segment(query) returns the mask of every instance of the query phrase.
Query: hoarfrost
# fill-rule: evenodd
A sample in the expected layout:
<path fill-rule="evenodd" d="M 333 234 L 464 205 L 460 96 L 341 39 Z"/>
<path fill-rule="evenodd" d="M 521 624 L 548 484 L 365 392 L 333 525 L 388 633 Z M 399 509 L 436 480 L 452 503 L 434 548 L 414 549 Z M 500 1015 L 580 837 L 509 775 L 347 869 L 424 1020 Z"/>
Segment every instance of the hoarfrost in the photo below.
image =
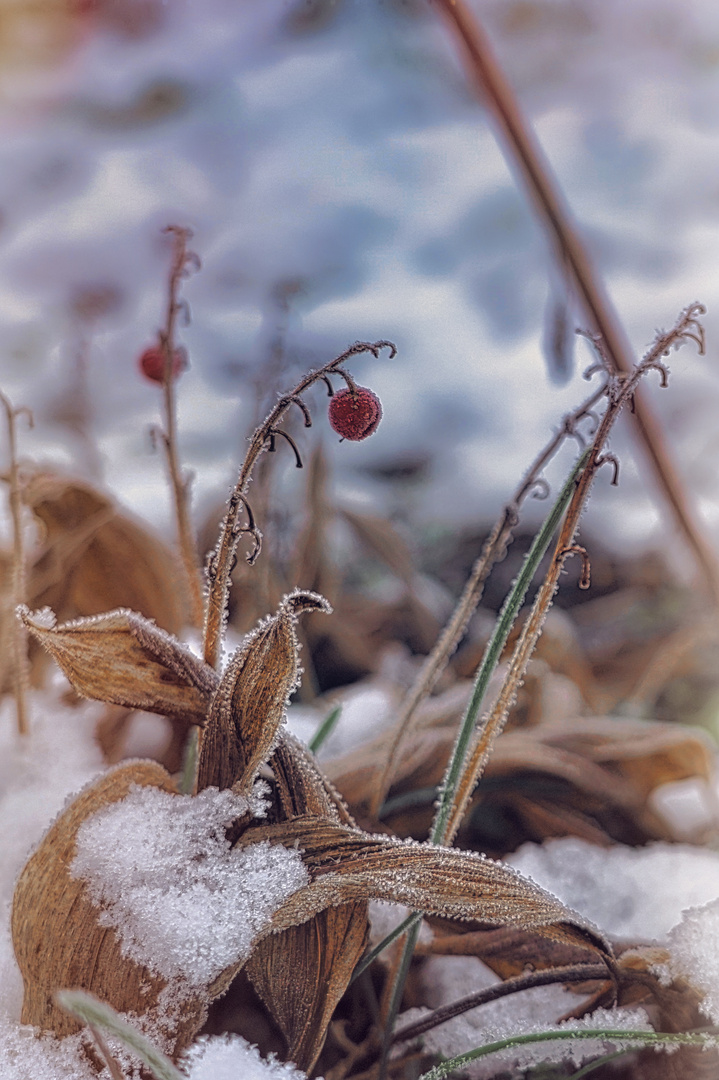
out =
<path fill-rule="evenodd" d="M 266 1060 L 261 1057 L 257 1048 L 238 1035 L 219 1037 L 203 1037 L 186 1054 L 182 1064 L 190 1080 L 283 1080 L 305 1080 L 305 1074 L 289 1063 L 282 1063 L 272 1059 Z"/>
<path fill-rule="evenodd" d="M 248 810 L 247 800 L 228 791 L 205 790 L 196 797 L 174 795 L 152 787 L 135 787 L 125 799 L 102 810 L 84 823 L 78 833 L 77 854 L 71 868 L 73 876 L 85 878 L 93 901 L 103 908 L 101 921 L 116 928 L 126 954 L 169 980 L 181 977 L 198 987 L 214 979 L 224 968 L 248 955 L 254 937 L 269 924 L 273 913 L 285 899 L 309 881 L 298 852 L 264 843 L 233 851 L 225 835 L 225 827 Z"/>

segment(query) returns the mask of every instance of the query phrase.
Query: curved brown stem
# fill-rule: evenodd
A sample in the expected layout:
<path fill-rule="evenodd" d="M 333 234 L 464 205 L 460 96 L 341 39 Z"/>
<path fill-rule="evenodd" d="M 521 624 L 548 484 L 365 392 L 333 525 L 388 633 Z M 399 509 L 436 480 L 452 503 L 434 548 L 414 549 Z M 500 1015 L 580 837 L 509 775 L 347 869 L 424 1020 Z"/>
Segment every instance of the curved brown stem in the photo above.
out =
<path fill-rule="evenodd" d="M 204 631 L 204 658 L 212 667 L 217 665 L 226 612 L 232 563 L 241 531 L 236 527 L 239 510 L 246 505 L 246 493 L 257 459 L 269 448 L 268 443 L 273 433 L 289 437 L 277 427 L 290 407 L 314 383 L 321 380 L 327 382 L 328 373 L 341 373 L 340 366 L 352 356 L 369 352 L 377 358 L 383 348 L 389 349 L 391 358 L 396 355 L 396 347 L 389 341 L 381 340 L 373 343 L 357 342 L 342 354 L 319 369 L 308 373 L 289 394 L 283 395 L 253 435 L 229 502 L 228 511 L 222 524 L 216 548 L 208 564 L 208 582 L 209 586 Z"/>
<path fill-rule="evenodd" d="M 575 983 L 592 980 L 610 981 L 611 977 L 606 964 L 592 964 L 586 963 L 560 968 L 533 971 L 504 981 L 483 989 L 439 1008 L 426 1017 L 395 1032 L 392 1038 L 392 1043 L 414 1039 L 451 1019 L 488 1003 L 537 986 L 568 983 Z"/>

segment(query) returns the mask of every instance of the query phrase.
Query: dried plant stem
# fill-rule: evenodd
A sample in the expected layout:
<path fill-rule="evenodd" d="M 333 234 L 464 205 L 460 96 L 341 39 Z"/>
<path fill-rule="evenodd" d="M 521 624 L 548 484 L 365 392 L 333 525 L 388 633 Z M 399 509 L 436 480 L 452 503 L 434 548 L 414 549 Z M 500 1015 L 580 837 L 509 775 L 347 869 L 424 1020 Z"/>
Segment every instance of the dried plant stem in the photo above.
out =
<path fill-rule="evenodd" d="M 179 552 L 188 594 L 189 614 L 192 625 L 199 628 L 203 624 L 204 610 L 199 558 L 189 514 L 189 480 L 181 471 L 178 450 L 174 360 L 176 348 L 175 336 L 178 314 L 188 311 L 185 303 L 178 299 L 180 283 L 187 275 L 189 265 L 199 265 L 198 257 L 187 249 L 187 241 L 192 235 L 189 229 L 172 226 L 165 230 L 173 235 L 174 247 L 169 280 L 167 309 L 164 328 L 160 336 L 164 357 L 163 395 L 164 399 L 164 427 L 161 437 L 165 451 L 177 526 Z"/>
<path fill-rule="evenodd" d="M 434 0 L 463 45 L 471 74 L 493 115 L 502 135 L 507 154 L 516 166 L 555 246 L 558 266 L 567 268 L 579 299 L 592 328 L 601 339 L 613 372 L 629 374 L 634 364 L 631 351 L 610 300 L 606 294 L 546 159 L 493 52 L 491 45 L 479 22 L 462 0 Z M 664 495 L 705 579 L 715 604 L 719 602 L 719 569 L 714 555 L 694 519 L 694 512 L 687 501 L 682 482 L 669 455 L 659 426 L 646 401 L 637 394 L 634 410 L 634 420 Z"/>
<path fill-rule="evenodd" d="M 517 642 L 497 701 L 479 729 L 476 740 L 457 784 L 452 786 L 445 782 L 444 788 L 454 801 L 441 834 L 441 842 L 451 844 L 458 830 L 472 794 L 483 772 L 495 741 L 503 728 L 540 635 L 546 616 L 558 587 L 559 579 L 567 556 L 572 553 L 587 554 L 573 542 L 594 477 L 603 464 L 612 463 L 616 467 L 616 461 L 604 452 L 609 434 L 623 407 L 633 400 L 639 380 L 650 370 L 658 370 L 665 386 L 667 373 L 660 360 L 673 347 L 677 347 L 688 339 L 696 341 L 703 349 L 703 335 L 696 316 L 704 311 L 699 305 L 692 305 L 683 312 L 673 330 L 659 337 L 646 356 L 627 377 L 613 377 L 608 388 L 608 405 L 595 435 L 586 465 L 579 475 L 557 542 L 551 564 Z M 437 821 L 446 803 L 443 799 Z"/>
<path fill-rule="evenodd" d="M 23 537 L 22 518 L 22 501 L 19 477 L 17 447 L 17 417 L 25 413 L 32 428 L 33 420 L 31 412 L 25 407 L 15 409 L 7 397 L 0 392 L 0 400 L 6 412 L 9 446 L 9 498 L 13 530 L 12 599 L 13 610 L 26 602 L 26 566 Z M 14 618 L 12 622 L 12 635 L 14 692 L 16 704 L 17 729 L 20 736 L 27 735 L 29 728 L 26 696 L 29 685 L 29 662 L 27 652 L 27 631 L 22 620 Z"/>
<path fill-rule="evenodd" d="M 106 1063 L 111 1076 L 113 1080 L 126 1080 L 126 1079 L 119 1064 L 110 1051 L 98 1027 L 91 1023 L 88 1026 L 100 1052 Z"/>
<path fill-rule="evenodd" d="M 292 405 L 297 405 L 303 413 L 306 427 L 311 426 L 311 417 L 301 397 L 316 381 L 325 380 L 331 374 L 339 374 L 351 388 L 354 384 L 348 373 L 343 370 L 341 365 L 352 356 L 369 352 L 378 357 L 381 348 L 389 348 L 391 358 L 397 351 L 391 342 L 382 340 L 373 343 L 359 342 L 321 368 L 308 373 L 291 392 L 280 397 L 268 416 L 253 434 L 235 486 L 230 496 L 227 513 L 222 525 L 217 545 L 208 562 L 207 570 L 209 586 L 204 633 L 204 659 L 213 667 L 217 666 L 225 620 L 231 573 L 238 542 L 244 532 L 253 538 L 253 549 L 248 556 L 248 562 L 253 563 L 260 552 L 262 538 L 247 500 L 247 491 L 255 464 L 263 452 L 274 449 L 277 437 L 282 436 L 294 450 L 297 466 L 301 468 L 302 462 L 292 438 L 278 426 Z M 247 517 L 247 525 L 240 525 L 239 519 L 243 509 Z"/>
<path fill-rule="evenodd" d="M 597 980 L 606 981 L 608 977 L 606 964 L 577 964 L 563 968 L 552 968 L 529 972 L 497 983 L 437 1009 L 422 1019 L 395 1032 L 392 1038 L 392 1043 L 411 1040 L 420 1036 L 453 1018 L 493 1001 L 537 986 Z"/>
<path fill-rule="evenodd" d="M 493 566 L 502 559 L 512 538 L 512 533 L 518 521 L 518 510 L 527 496 L 542 483 L 541 473 L 566 438 L 572 436 L 581 439 L 576 427 L 583 418 L 594 417 L 593 408 L 606 392 L 603 385 L 576 410 L 564 418 L 563 424 L 533 462 L 510 502 L 503 510 L 472 569 L 456 607 L 400 706 L 394 737 L 386 757 L 382 772 L 377 777 L 370 802 L 370 814 L 377 816 L 389 790 L 401 749 L 413 729 L 413 720 L 419 706 L 433 688 L 459 643 L 481 598 L 486 580 Z"/>

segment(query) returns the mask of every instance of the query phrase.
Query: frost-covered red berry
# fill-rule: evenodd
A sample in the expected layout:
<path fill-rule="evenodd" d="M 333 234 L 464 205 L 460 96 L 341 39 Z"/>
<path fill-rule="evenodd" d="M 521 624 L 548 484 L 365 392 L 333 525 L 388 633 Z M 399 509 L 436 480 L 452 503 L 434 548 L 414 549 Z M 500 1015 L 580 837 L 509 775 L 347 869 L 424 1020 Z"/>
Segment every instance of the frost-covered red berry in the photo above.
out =
<path fill-rule="evenodd" d="M 165 352 L 159 345 L 153 345 L 144 350 L 139 359 L 138 364 L 142 373 L 148 380 L 162 384 L 164 379 Z M 173 376 L 177 377 L 186 367 L 186 356 L 183 349 L 175 349 L 173 353 L 173 361 L 172 366 Z"/>
<path fill-rule="evenodd" d="M 382 416 L 382 407 L 379 399 L 369 388 L 358 386 L 354 389 L 345 388 L 334 394 L 329 403 L 329 419 L 331 427 L 343 438 L 353 441 L 361 441 L 375 432 Z"/>

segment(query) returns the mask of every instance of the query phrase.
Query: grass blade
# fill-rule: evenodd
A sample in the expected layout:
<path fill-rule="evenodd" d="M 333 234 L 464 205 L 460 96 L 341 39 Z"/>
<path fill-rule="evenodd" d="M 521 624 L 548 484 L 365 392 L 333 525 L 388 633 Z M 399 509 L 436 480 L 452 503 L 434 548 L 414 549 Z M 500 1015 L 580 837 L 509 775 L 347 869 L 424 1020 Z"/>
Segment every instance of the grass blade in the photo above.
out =
<path fill-rule="evenodd" d="M 421 1076 L 418 1080 L 443 1080 L 453 1072 L 469 1062 L 502 1050 L 522 1045 L 560 1040 L 580 1040 L 595 1039 L 628 1043 L 625 1052 L 645 1046 L 669 1046 L 692 1045 L 711 1047 L 716 1045 L 716 1036 L 699 1033 L 674 1033 L 670 1034 L 653 1032 L 609 1029 L 565 1029 L 515 1036 L 487 1044 L 442 1062 Z"/>
<path fill-rule="evenodd" d="M 338 722 L 342 712 L 342 705 L 338 705 L 333 707 L 321 723 L 308 744 L 310 750 L 316 754 L 327 739 L 331 734 Z"/>
<path fill-rule="evenodd" d="M 545 520 L 535 537 L 521 570 L 501 610 L 477 673 L 471 698 L 461 724 L 441 789 L 439 802 L 430 836 L 431 843 L 439 844 L 443 842 L 471 741 L 489 683 L 535 574 L 563 517 L 575 492 L 577 479 L 590 458 L 592 450 L 588 448 L 578 459 Z M 389 1006 L 380 1076 L 385 1073 L 395 1020 L 399 1010 L 407 974 L 416 942 L 421 912 L 412 916 L 412 924 L 406 940 Z M 377 949 L 385 947 L 383 941 Z"/>
<path fill-rule="evenodd" d="M 161 1051 L 144 1035 L 107 1004 L 102 1002 L 92 994 L 79 990 L 64 990 L 57 993 L 56 1000 L 61 1007 L 89 1026 L 102 1029 L 121 1041 L 126 1047 L 140 1058 L 158 1080 L 187 1080 L 168 1057 Z"/>

